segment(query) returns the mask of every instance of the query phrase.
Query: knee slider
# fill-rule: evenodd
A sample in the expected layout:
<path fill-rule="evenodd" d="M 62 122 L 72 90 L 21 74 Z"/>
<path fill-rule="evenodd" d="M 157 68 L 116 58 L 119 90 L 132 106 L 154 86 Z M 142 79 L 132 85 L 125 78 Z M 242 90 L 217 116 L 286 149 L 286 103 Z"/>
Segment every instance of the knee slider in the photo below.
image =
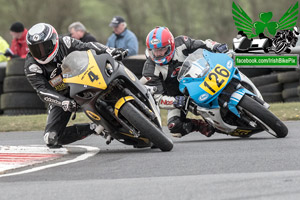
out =
<path fill-rule="evenodd" d="M 180 119 L 180 118 L 176 116 L 171 118 L 168 121 L 168 129 L 169 129 L 171 133 L 180 133 L 182 131 L 183 123 Z"/>

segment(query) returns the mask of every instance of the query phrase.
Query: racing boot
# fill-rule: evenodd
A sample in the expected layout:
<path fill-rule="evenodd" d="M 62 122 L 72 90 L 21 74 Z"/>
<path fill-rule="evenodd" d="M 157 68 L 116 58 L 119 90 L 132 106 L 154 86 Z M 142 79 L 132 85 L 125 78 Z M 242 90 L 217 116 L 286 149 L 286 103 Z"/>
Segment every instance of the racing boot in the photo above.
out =
<path fill-rule="evenodd" d="M 44 140 L 46 144 L 49 148 L 61 148 L 62 146 L 63 145 L 59 144 L 58 140 L 58 136 L 56 132 L 46 132 L 44 135 Z"/>
<path fill-rule="evenodd" d="M 215 130 L 212 126 L 205 121 L 200 119 L 191 119 L 190 123 L 186 123 L 188 124 L 192 127 L 188 128 L 190 129 L 190 132 L 198 131 L 202 134 L 208 137 L 209 137 L 214 134 Z"/>

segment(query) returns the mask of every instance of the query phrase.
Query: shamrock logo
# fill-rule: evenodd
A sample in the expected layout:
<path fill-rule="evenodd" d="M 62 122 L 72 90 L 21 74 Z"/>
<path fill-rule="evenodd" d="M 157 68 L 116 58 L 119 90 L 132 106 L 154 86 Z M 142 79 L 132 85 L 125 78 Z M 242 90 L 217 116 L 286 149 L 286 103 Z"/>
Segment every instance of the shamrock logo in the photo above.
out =
<path fill-rule="evenodd" d="M 255 29 L 256 34 L 259 35 L 259 34 L 264 32 L 266 27 L 270 34 L 274 36 L 276 34 L 278 27 L 279 29 L 279 24 L 276 22 L 268 22 L 272 19 L 273 15 L 272 12 L 268 12 L 266 13 L 260 13 L 259 17 L 262 22 L 256 21 L 253 25 Z"/>
<path fill-rule="evenodd" d="M 284 14 L 280 19 L 279 22 L 271 21 L 273 14 L 272 12 L 264 12 L 260 13 L 259 17 L 261 21 L 257 21 L 253 23 L 251 19 L 241 7 L 233 2 L 232 7 L 233 20 L 234 20 L 236 26 L 238 31 L 243 31 L 246 35 L 247 33 L 248 38 L 252 38 L 258 36 L 260 33 L 264 33 L 266 35 L 270 35 L 274 36 L 276 34 L 277 30 L 292 30 L 295 25 L 296 25 L 298 17 L 298 2 L 293 6 L 290 7 Z"/>

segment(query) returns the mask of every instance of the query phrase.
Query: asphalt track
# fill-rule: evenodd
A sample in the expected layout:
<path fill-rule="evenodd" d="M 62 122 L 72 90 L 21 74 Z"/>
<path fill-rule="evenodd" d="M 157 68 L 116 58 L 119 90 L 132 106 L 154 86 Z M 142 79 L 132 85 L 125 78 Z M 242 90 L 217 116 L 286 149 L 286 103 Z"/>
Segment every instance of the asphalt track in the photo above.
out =
<path fill-rule="evenodd" d="M 108 147 L 105 143 L 104 139 L 98 136 L 92 136 L 65 147 L 69 153 L 51 160 L 8 171 L 0 176 L 0 199 L 73 199 L 164 199 L 168 200 L 183 199 L 300 199 L 300 135 L 299 130 L 300 122 L 285 122 L 289 129 L 289 134 L 286 138 L 278 139 L 264 132 L 247 139 L 236 138 L 217 134 L 208 139 L 198 133 L 192 133 L 180 139 L 174 139 L 174 149 L 170 152 L 161 152 L 157 149 L 136 149 L 114 141 Z M 39 147 L 43 149 L 42 132 L 13 132 L 11 133 L 0 133 L 0 147 Z"/>

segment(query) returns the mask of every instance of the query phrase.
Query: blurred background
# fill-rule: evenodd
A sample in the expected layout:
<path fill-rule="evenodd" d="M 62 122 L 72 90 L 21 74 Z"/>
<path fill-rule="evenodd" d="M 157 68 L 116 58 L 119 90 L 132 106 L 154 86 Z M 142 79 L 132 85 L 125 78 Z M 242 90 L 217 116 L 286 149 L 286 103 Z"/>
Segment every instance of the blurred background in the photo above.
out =
<path fill-rule="evenodd" d="M 135 33 L 139 41 L 139 54 L 144 53 L 145 47 L 145 38 L 150 30 L 157 26 L 167 26 L 174 36 L 182 35 L 186 35 L 196 39 L 200 39 L 204 40 L 209 38 L 217 41 L 226 43 L 232 48 L 232 39 L 236 36 L 237 32 L 232 16 L 232 0 L 152 0 L 148 1 L 144 0 L 42 0 L 0 0 L 0 11 L 1 15 L 0 26 L 0 35 L 10 43 L 11 39 L 9 32 L 10 25 L 18 20 L 23 23 L 27 29 L 39 22 L 44 22 L 49 23 L 55 27 L 60 34 L 68 34 L 68 25 L 75 21 L 79 21 L 83 23 L 91 34 L 93 34 L 99 42 L 106 44 L 108 36 L 112 33 L 112 29 L 108 26 L 113 16 L 118 15 L 123 16 L 128 24 L 128 28 Z M 292 0 L 235 0 L 234 2 L 240 5 L 250 17 L 254 21 L 259 20 L 259 13 L 264 12 L 273 12 L 273 17 L 271 21 L 278 21 L 291 5 L 293 5 L 298 1 Z"/>

